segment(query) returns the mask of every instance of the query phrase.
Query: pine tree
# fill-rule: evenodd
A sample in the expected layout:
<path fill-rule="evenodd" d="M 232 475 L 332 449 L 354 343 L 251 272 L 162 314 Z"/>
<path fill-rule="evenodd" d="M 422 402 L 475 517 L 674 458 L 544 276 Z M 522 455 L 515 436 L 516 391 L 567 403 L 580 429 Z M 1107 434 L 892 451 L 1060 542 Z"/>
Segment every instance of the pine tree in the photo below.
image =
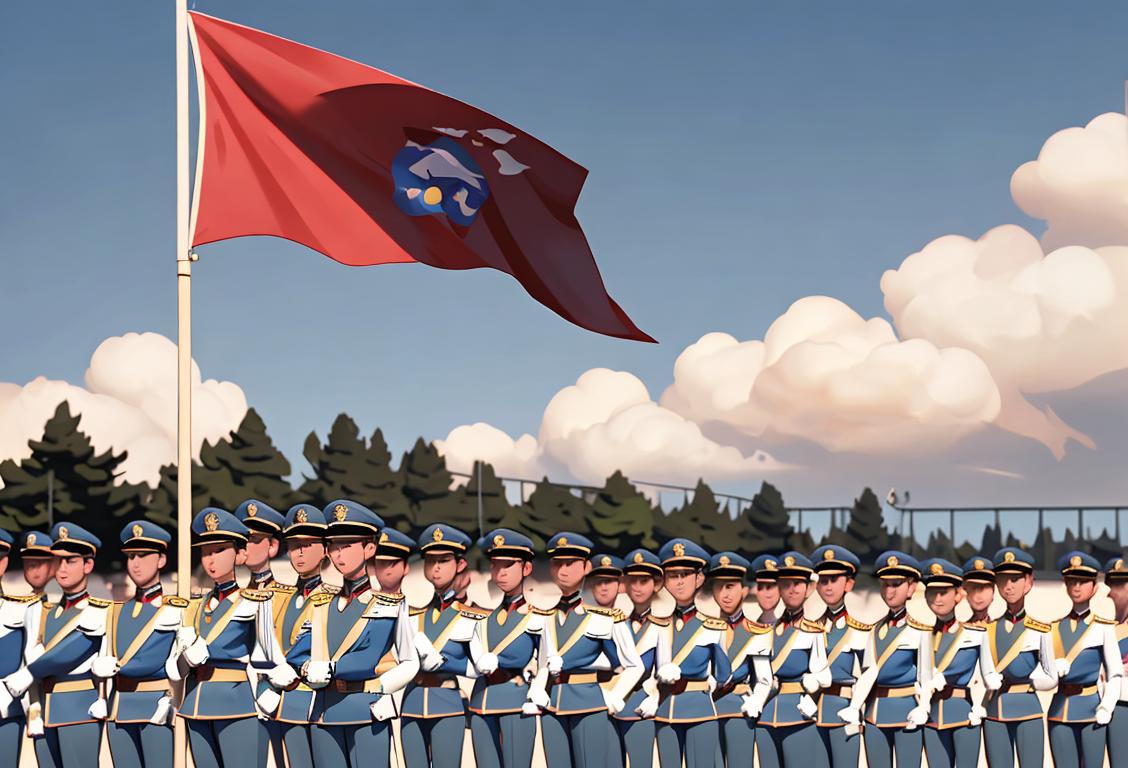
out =
<path fill-rule="evenodd" d="M 623 553 L 638 547 L 652 548 L 658 545 L 654 537 L 655 510 L 647 498 L 633 486 L 621 472 L 616 471 L 606 481 L 602 489 L 596 493 L 591 511 L 590 522 L 595 537 L 599 540 L 601 548 Z"/>
<path fill-rule="evenodd" d="M 882 552 L 891 548 L 890 535 L 884 524 L 882 507 L 871 489 L 867 487 L 854 502 L 846 529 L 835 543 L 839 544 L 855 554 L 865 563 L 871 562 Z"/>
<path fill-rule="evenodd" d="M 699 543 L 707 549 L 713 552 L 733 549 L 739 538 L 738 533 L 741 526 L 729 516 L 727 510 L 721 509 L 711 488 L 703 480 L 699 480 L 692 497 L 682 506 L 660 520 L 658 525 L 659 531 L 665 539 L 684 537 Z"/>
<path fill-rule="evenodd" d="M 539 547 L 543 547 L 546 541 L 558 532 L 568 531 L 587 536 L 594 536 L 590 523 L 592 513 L 591 506 L 584 498 L 573 495 L 567 487 L 550 483 L 545 476 L 527 500 L 524 517 L 518 529 L 529 535 Z"/>
<path fill-rule="evenodd" d="M 496 476 L 494 469 L 490 464 L 476 461 L 472 469 L 470 480 L 453 494 L 454 502 L 451 506 L 450 518 L 443 521 L 460 529 L 476 538 L 511 519 L 512 510 L 505 493 L 504 485 Z"/>
<path fill-rule="evenodd" d="M 446 467 L 444 460 L 432 444 L 426 442 L 420 437 L 416 441 L 411 450 L 403 455 L 398 472 L 400 486 L 408 504 L 407 513 L 397 527 L 415 537 L 429 525 L 436 522 L 445 522 L 456 503 L 451 494 L 452 477 Z"/>
<path fill-rule="evenodd" d="M 772 484 L 763 482 L 759 491 L 754 495 L 751 505 L 742 512 L 739 525 L 740 538 L 744 551 L 754 557 L 765 553 L 778 554 L 791 548 L 791 544 L 796 541 L 790 519 L 781 494 Z"/>

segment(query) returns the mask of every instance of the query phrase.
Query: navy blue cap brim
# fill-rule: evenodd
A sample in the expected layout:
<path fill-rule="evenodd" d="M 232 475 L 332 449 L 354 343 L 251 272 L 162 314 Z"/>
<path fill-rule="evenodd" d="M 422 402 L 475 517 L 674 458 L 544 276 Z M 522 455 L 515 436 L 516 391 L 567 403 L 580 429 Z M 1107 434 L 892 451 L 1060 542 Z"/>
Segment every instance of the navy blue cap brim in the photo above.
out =
<path fill-rule="evenodd" d="M 663 570 L 659 564 L 645 563 L 630 563 L 623 568 L 626 575 L 653 575 L 662 576 Z"/>
<path fill-rule="evenodd" d="M 816 574 L 849 574 L 853 575 L 857 573 L 857 567 L 851 563 L 845 561 L 832 559 L 830 560 L 822 560 L 813 566 Z"/>
<path fill-rule="evenodd" d="M 547 550 L 546 553 L 550 558 L 568 558 L 573 559 L 578 558 L 585 559 L 591 555 L 591 549 L 576 545 L 569 545 Z"/>
<path fill-rule="evenodd" d="M 458 542 L 443 540 L 438 542 L 433 541 L 422 545 L 419 548 L 422 553 L 437 552 L 449 552 L 457 554 L 465 553 L 468 545 Z"/>
<path fill-rule="evenodd" d="M 895 566 L 885 566 L 877 570 L 875 575 L 879 578 L 913 578 L 918 580 L 922 577 L 920 571 L 909 566 L 901 565 Z"/>
<path fill-rule="evenodd" d="M 534 559 L 534 553 L 532 549 L 527 547 L 516 545 L 503 545 L 489 548 L 486 553 L 487 557 L 491 559 L 498 558 L 529 560 Z"/>
<path fill-rule="evenodd" d="M 251 532 L 263 533 L 277 536 L 282 530 L 282 526 L 270 521 L 256 517 L 253 518 L 250 517 L 240 520 Z"/>
<path fill-rule="evenodd" d="M 97 549 L 93 544 L 75 539 L 67 539 L 60 541 L 56 541 L 51 550 L 53 554 L 57 556 L 61 554 L 65 556 L 75 555 L 92 556 L 96 554 Z"/>
<path fill-rule="evenodd" d="M 313 523 L 296 523 L 284 529 L 282 536 L 287 539 L 296 538 L 303 538 L 320 539 L 324 538 L 327 527 L 325 524 Z"/>
<path fill-rule="evenodd" d="M 942 574 L 940 575 L 930 575 L 924 578 L 923 582 L 926 588 L 931 587 L 958 587 L 965 581 L 960 577 L 953 574 Z"/>
<path fill-rule="evenodd" d="M 712 579 L 731 580 L 743 580 L 747 574 L 747 569 L 739 566 L 727 565 L 729 566 L 719 566 L 708 571 L 707 575 Z"/>
<path fill-rule="evenodd" d="M 164 541 L 147 537 L 134 537 L 120 544 L 120 552 L 142 551 L 167 553 L 168 544 Z"/>
<path fill-rule="evenodd" d="M 226 542 L 236 544 L 245 544 L 247 541 L 246 537 L 238 533 L 218 530 L 203 533 L 193 534 L 193 540 L 191 547 L 197 547 L 215 543 L 221 543 Z"/>

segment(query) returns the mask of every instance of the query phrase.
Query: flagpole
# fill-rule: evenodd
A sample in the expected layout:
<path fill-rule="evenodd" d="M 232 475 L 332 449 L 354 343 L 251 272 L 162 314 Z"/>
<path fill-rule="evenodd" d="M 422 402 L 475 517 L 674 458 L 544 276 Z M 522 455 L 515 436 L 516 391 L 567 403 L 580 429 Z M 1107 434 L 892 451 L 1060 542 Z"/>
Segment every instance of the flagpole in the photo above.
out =
<path fill-rule="evenodd" d="M 177 439 L 177 595 L 188 599 L 191 593 L 190 530 L 192 512 L 191 399 L 191 260 L 189 237 L 189 71 L 187 0 L 176 0 L 175 24 L 176 82 L 176 172 L 177 179 L 176 248 L 178 311 L 178 416 Z M 176 716 L 174 726 L 174 768 L 185 768 L 187 755 L 187 735 L 184 720 Z"/>

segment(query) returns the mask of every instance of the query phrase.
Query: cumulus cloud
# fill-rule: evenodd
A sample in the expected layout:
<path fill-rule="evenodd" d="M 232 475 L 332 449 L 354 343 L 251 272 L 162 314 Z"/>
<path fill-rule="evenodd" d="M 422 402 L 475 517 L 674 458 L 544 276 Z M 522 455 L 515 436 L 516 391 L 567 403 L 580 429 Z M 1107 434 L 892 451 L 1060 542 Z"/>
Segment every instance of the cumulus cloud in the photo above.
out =
<path fill-rule="evenodd" d="M 73 412 L 82 416 L 81 427 L 97 450 L 129 451 L 122 467 L 125 481 L 156 483 L 160 466 L 176 461 L 177 387 L 177 360 L 175 343 L 157 333 L 128 334 L 103 341 L 92 355 L 84 387 L 39 377 L 24 385 L 0 382 L 0 459 L 20 460 L 31 454 L 27 441 L 41 438 L 44 424 L 65 399 Z M 204 440 L 214 442 L 229 435 L 238 426 L 248 409 L 243 391 L 234 383 L 203 379 L 197 364 L 193 361 L 193 455 L 197 457 Z"/>
<path fill-rule="evenodd" d="M 681 353 L 674 366 L 674 383 L 662 396 L 662 405 L 698 423 L 719 422 L 752 436 L 804 438 L 832 450 L 875 454 L 936 451 L 991 422 L 999 412 L 1000 397 L 989 370 L 980 358 L 965 349 L 942 347 L 924 340 L 901 341 L 884 318 L 865 319 L 841 302 L 823 295 L 801 298 L 770 326 L 763 340 L 740 341 L 725 333 L 708 334 Z"/>
<path fill-rule="evenodd" d="M 1015 202 L 1029 215 L 1046 221 L 1048 226 L 1041 240 L 1045 248 L 1051 250 L 1067 245 L 1099 246 L 1108 245 L 1128 245 L 1128 115 L 1108 113 L 1096 117 L 1084 127 L 1073 127 L 1057 132 L 1044 143 L 1037 159 L 1021 165 L 1012 176 L 1011 189 Z"/>
<path fill-rule="evenodd" d="M 501 475 L 510 472 L 533 478 L 558 467 L 582 483 L 597 484 L 618 469 L 634 479 L 690 484 L 702 477 L 707 480 L 752 479 L 791 468 L 759 450 L 747 457 L 734 447 L 723 446 L 706 437 L 698 425 L 653 401 L 645 385 L 632 374 L 600 368 L 587 371 L 572 385 L 557 392 L 546 407 L 537 439 L 527 434 L 515 440 L 502 431 L 486 424 L 458 427 L 436 445 L 451 467 L 464 472 L 477 458 L 492 462 Z"/>

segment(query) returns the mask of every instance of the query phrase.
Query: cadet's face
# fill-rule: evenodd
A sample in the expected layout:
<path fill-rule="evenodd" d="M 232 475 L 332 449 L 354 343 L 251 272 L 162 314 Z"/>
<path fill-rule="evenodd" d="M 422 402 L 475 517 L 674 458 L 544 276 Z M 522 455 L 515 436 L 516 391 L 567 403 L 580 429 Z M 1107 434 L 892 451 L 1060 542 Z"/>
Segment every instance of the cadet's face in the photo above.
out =
<path fill-rule="evenodd" d="M 637 606 L 648 606 L 652 600 L 660 585 L 657 579 L 649 575 L 629 574 L 625 577 L 625 585 L 626 593 L 633 604 Z"/>
<path fill-rule="evenodd" d="M 679 605 L 688 605 L 693 601 L 704 582 L 704 575 L 699 571 L 687 568 L 671 568 L 665 570 L 665 585 L 666 589 Z"/>
<path fill-rule="evenodd" d="M 1091 600 L 1096 591 L 1097 583 L 1095 579 L 1087 578 L 1069 577 L 1065 577 L 1064 582 L 1067 593 L 1071 601 L 1075 603 L 1083 603 Z"/>
<path fill-rule="evenodd" d="M 856 580 L 843 574 L 828 574 L 819 576 L 816 588 L 817 593 L 827 606 L 837 606 L 843 602 L 845 595 L 853 589 Z"/>
<path fill-rule="evenodd" d="M 1013 605 L 1021 601 L 1031 590 L 1034 579 L 1032 574 L 1026 574 L 1005 572 L 996 574 L 996 585 L 1000 595 L 1009 605 Z"/>
<path fill-rule="evenodd" d="M 975 612 L 982 612 L 987 610 L 993 601 L 995 593 L 995 589 L 993 584 L 974 582 L 968 582 L 963 586 L 969 607 Z"/>
<path fill-rule="evenodd" d="M 521 587 L 523 580 L 532 572 L 532 563 L 516 558 L 491 558 L 490 562 L 491 578 L 492 583 L 505 594 L 511 594 Z"/>
<path fill-rule="evenodd" d="M 127 572 L 129 577 L 138 588 L 145 588 L 155 583 L 159 578 L 160 571 L 166 563 L 166 555 L 155 552 L 129 552 L 127 556 Z"/>
<path fill-rule="evenodd" d="M 584 578 L 591 565 L 585 559 L 577 558 L 553 558 L 550 562 L 550 571 L 552 579 L 558 588 L 565 594 L 571 594 L 579 590 L 583 583 Z"/>
<path fill-rule="evenodd" d="M 748 594 L 748 589 L 740 580 L 715 580 L 712 585 L 713 598 L 723 613 L 729 615 L 736 613 L 742 606 Z"/>
<path fill-rule="evenodd" d="M 443 552 L 444 553 L 428 554 L 424 556 L 424 576 L 434 587 L 436 591 L 440 593 L 450 588 L 454 583 L 456 575 L 466 569 L 466 561 L 456 557 L 453 553 Z"/>
<path fill-rule="evenodd" d="M 1121 579 L 1108 584 L 1109 588 L 1109 596 L 1115 606 L 1118 613 L 1122 613 L 1128 606 L 1128 580 Z"/>
<path fill-rule="evenodd" d="M 54 578 L 57 563 L 55 557 L 24 557 L 23 562 L 24 580 L 31 586 L 33 590 L 40 591 Z"/>
<path fill-rule="evenodd" d="M 271 559 L 278 555 L 279 547 L 279 541 L 274 537 L 264 533 L 252 532 L 249 537 L 246 547 L 246 564 L 253 571 L 258 572 L 266 569 Z"/>
<path fill-rule="evenodd" d="M 322 539 L 287 539 L 287 551 L 291 564 L 300 576 L 305 577 L 318 573 L 325 558 L 325 545 Z"/>
<path fill-rule="evenodd" d="M 58 556 L 55 579 L 62 591 L 72 593 L 81 589 L 85 586 L 88 575 L 92 571 L 94 562 L 92 558 L 85 558 L 79 555 Z"/>
<path fill-rule="evenodd" d="M 208 577 L 214 582 L 220 582 L 227 581 L 233 578 L 235 567 L 245 562 L 245 551 L 238 548 L 232 542 L 214 542 L 200 546 L 201 563 Z"/>
<path fill-rule="evenodd" d="M 940 586 L 936 587 L 928 587 L 925 592 L 925 599 L 928 606 L 933 613 L 939 617 L 947 616 L 953 613 L 960 598 L 960 590 L 951 586 Z"/>
<path fill-rule="evenodd" d="M 0 578 L 7 572 L 9 561 L 9 555 L 7 550 L 0 552 Z"/>
<path fill-rule="evenodd" d="M 403 560 L 384 560 L 378 559 L 373 561 L 373 574 L 382 591 L 399 592 L 408 570 L 408 563 Z"/>
<path fill-rule="evenodd" d="M 916 587 L 916 581 L 900 577 L 881 579 L 881 591 L 882 599 L 890 609 L 896 610 L 904 606 L 908 601 Z"/>
<path fill-rule="evenodd" d="M 333 538 L 328 545 L 329 557 L 337 571 L 347 578 L 358 578 L 365 568 L 365 562 L 375 555 L 376 545 L 371 539 L 363 538 Z"/>
<path fill-rule="evenodd" d="M 778 582 L 770 581 L 756 581 L 755 597 L 758 605 L 762 611 L 770 611 L 774 610 L 780 601 L 780 592 Z"/>
<path fill-rule="evenodd" d="M 781 600 L 787 608 L 793 611 L 802 607 L 809 594 L 811 582 L 807 579 L 797 578 L 779 578 L 779 585 Z"/>
<path fill-rule="evenodd" d="M 593 598 L 598 606 L 605 607 L 613 607 L 619 592 L 619 581 L 617 577 L 603 576 L 598 576 L 590 579 L 590 586 Z"/>

